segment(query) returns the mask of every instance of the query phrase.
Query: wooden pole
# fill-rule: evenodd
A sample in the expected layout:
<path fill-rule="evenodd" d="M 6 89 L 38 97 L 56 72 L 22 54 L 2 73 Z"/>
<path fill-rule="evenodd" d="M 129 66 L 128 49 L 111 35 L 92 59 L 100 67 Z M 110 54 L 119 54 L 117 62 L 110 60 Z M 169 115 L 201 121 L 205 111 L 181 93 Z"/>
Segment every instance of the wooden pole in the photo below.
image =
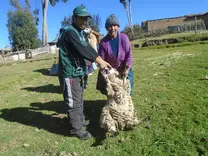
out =
<path fill-rule="evenodd" d="M 195 34 L 197 34 L 197 17 L 195 15 Z"/>

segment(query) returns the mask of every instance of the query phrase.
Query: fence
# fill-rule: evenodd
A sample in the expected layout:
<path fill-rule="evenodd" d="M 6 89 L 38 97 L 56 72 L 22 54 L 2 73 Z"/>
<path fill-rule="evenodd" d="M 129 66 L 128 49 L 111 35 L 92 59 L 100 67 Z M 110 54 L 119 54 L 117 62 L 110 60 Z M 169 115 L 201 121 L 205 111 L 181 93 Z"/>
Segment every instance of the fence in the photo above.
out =
<path fill-rule="evenodd" d="M 56 47 L 52 47 L 52 48 L 49 46 L 45 46 L 40 48 L 24 51 L 19 51 L 5 55 L 0 55 L 0 65 L 5 64 L 6 64 L 18 61 L 23 61 L 27 59 L 29 59 L 35 56 L 48 53 L 56 53 L 53 51 L 56 51 Z"/>

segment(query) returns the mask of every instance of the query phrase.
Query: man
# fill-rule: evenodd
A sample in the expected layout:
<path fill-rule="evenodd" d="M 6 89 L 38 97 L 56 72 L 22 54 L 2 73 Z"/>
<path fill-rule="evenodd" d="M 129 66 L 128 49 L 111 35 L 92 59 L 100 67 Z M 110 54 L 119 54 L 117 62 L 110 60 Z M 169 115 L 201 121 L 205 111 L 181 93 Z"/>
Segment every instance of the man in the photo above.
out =
<path fill-rule="evenodd" d="M 97 53 L 89 44 L 86 40 L 84 36 L 83 31 L 87 22 L 88 18 L 91 18 L 90 14 L 89 14 L 84 6 L 80 5 L 73 10 L 73 21 L 72 25 L 64 29 L 58 41 L 57 45 L 59 48 L 59 75 L 61 79 L 61 84 L 63 91 L 64 100 L 68 107 L 67 115 L 68 115 L 70 130 L 70 134 L 84 140 L 89 139 L 91 136 L 89 132 L 83 130 L 83 127 L 86 126 L 84 113 L 83 112 L 83 78 L 86 68 L 86 64 L 85 59 L 99 64 L 101 69 L 108 68 L 112 67 L 100 57 Z"/>

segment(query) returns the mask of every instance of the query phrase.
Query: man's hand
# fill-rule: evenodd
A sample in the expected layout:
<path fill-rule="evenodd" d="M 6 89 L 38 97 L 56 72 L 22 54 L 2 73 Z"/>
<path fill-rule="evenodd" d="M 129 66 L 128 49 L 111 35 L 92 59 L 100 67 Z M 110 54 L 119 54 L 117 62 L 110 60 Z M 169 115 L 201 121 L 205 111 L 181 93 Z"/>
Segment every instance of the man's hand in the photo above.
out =
<path fill-rule="evenodd" d="M 101 64 L 100 63 L 100 68 L 103 69 L 110 68 L 108 69 L 112 68 L 110 64 L 103 60 Z"/>
<path fill-rule="evenodd" d="M 112 68 L 110 64 L 102 59 L 100 56 L 98 56 L 95 61 L 95 62 L 99 64 L 101 69 L 109 68 L 110 70 Z"/>

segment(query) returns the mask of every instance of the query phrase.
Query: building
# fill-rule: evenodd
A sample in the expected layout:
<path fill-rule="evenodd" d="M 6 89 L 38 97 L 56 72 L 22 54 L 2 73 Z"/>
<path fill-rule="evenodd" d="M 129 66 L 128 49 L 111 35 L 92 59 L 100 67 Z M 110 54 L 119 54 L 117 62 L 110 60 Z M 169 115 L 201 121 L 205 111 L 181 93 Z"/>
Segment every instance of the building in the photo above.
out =
<path fill-rule="evenodd" d="M 12 47 L 8 46 L 4 47 L 6 48 L 0 48 L 0 55 L 5 55 L 5 54 L 13 52 L 12 51 Z"/>
<path fill-rule="evenodd" d="M 186 24 L 186 23 L 190 22 L 199 21 L 199 20 L 203 21 L 204 25 L 204 28 L 205 26 L 207 30 L 208 28 L 208 12 L 204 13 L 198 14 L 194 14 L 188 15 L 177 17 L 169 18 L 165 18 L 161 19 L 151 20 L 143 21 L 141 25 L 142 29 L 146 31 L 151 31 L 161 29 L 167 29 L 168 27 Z"/>

